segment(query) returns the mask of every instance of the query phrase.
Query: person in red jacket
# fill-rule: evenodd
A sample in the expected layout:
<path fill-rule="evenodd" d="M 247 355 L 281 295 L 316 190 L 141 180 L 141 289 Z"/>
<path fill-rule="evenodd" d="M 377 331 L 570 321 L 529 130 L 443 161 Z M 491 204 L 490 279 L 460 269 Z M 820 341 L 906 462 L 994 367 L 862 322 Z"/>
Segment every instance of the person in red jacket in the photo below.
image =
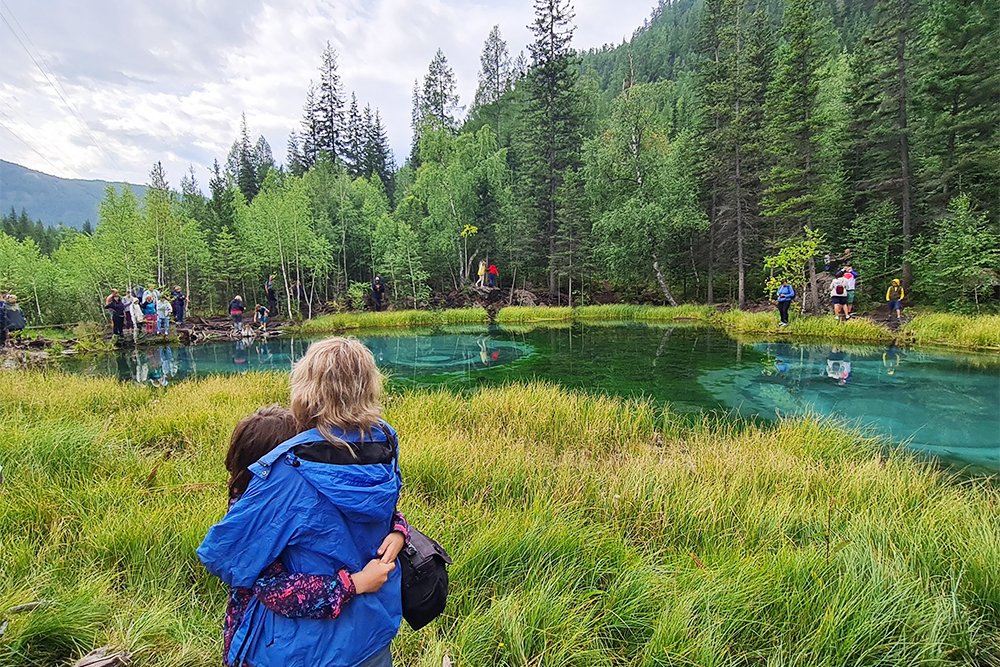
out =
<path fill-rule="evenodd" d="M 488 269 L 489 277 L 489 287 L 496 287 L 498 282 L 498 271 L 495 264 L 491 264 Z"/>

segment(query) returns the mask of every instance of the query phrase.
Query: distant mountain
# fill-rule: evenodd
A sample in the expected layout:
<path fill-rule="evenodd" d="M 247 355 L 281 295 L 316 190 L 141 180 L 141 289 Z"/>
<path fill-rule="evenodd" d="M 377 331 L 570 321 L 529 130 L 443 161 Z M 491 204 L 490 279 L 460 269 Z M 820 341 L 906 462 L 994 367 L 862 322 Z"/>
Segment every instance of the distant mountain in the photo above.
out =
<path fill-rule="evenodd" d="M 0 211 L 7 213 L 12 206 L 18 214 L 24 208 L 32 220 L 40 220 L 47 225 L 55 225 L 61 223 L 66 226 L 81 229 L 87 220 L 96 225 L 98 218 L 98 205 L 103 198 L 106 186 L 110 184 L 120 188 L 121 184 L 98 180 L 63 179 L 40 172 L 0 159 Z M 136 196 L 141 199 L 145 191 L 144 186 L 129 184 Z"/>

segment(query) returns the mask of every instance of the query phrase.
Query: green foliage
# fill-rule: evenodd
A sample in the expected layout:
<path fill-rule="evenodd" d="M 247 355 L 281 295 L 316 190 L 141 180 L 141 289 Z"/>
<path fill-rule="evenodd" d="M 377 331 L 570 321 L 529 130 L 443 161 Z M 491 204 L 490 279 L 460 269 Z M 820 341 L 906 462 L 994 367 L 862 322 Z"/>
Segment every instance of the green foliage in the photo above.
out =
<path fill-rule="evenodd" d="M 805 227 L 806 239 L 788 243 L 781 247 L 777 255 L 765 258 L 764 265 L 766 269 L 771 269 L 766 286 L 769 296 L 776 293 L 783 280 L 795 285 L 804 285 L 808 282 L 807 269 L 809 261 L 819 255 L 819 248 L 825 244 L 825 239 L 820 233 Z"/>
<path fill-rule="evenodd" d="M 965 312 L 981 312 L 981 301 L 990 297 L 996 286 L 1000 286 L 1000 238 L 983 213 L 975 209 L 969 196 L 963 195 L 951 201 L 948 216 L 937 223 L 934 236 L 914 247 L 913 262 L 918 268 L 914 291 L 920 291 L 925 299 L 940 307 Z"/>

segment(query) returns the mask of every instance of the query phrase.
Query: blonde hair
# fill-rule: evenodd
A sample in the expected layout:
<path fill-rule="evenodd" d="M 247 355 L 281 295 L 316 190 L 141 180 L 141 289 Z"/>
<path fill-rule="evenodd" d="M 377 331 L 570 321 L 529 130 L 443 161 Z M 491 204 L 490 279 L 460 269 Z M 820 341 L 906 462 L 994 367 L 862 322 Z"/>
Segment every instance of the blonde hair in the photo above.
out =
<path fill-rule="evenodd" d="M 301 431 L 316 427 L 327 441 L 336 445 L 347 446 L 345 442 L 333 435 L 333 427 L 338 427 L 344 431 L 357 430 L 366 435 L 377 422 L 381 414 L 380 396 L 382 391 L 383 377 L 377 367 L 373 356 L 366 346 L 354 337 L 334 337 L 312 344 L 304 356 L 293 367 L 290 386 L 291 410 Z"/>

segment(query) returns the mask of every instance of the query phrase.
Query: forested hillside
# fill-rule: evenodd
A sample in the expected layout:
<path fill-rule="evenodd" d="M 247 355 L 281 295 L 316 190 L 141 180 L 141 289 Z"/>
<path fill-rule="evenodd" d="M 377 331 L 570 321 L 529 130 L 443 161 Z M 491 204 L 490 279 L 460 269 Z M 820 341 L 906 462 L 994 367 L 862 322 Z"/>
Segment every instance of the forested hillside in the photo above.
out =
<path fill-rule="evenodd" d="M 6 212 L 13 208 L 19 213 L 24 210 L 35 220 L 47 226 L 56 226 L 60 224 L 80 230 L 88 220 L 93 227 L 98 221 L 98 206 L 105 193 L 108 182 L 99 180 L 65 179 L 35 171 L 11 162 L 0 160 L 0 211 Z M 144 188 L 137 185 L 131 185 L 135 194 L 141 198 Z"/>
<path fill-rule="evenodd" d="M 195 308 L 217 308 L 237 292 L 258 300 L 265 277 L 275 272 L 286 309 L 298 294 L 304 313 L 331 303 L 352 304 L 377 273 L 385 277 L 394 307 L 424 306 L 433 292 L 461 291 L 476 281 L 480 261 L 499 267 L 501 285 L 543 289 L 551 303 L 575 305 L 611 288 L 627 299 L 745 304 L 770 297 L 782 277 L 792 281 L 808 309 L 818 310 L 817 283 L 828 253 L 832 269 L 850 262 L 860 275 L 859 299 L 879 302 L 892 278 L 902 278 L 910 301 L 958 311 L 997 310 L 1000 279 L 1000 107 L 999 0 L 762 0 L 684 0 L 662 4 L 628 44 L 576 52 L 570 0 L 535 0 L 534 40 L 527 53 L 512 58 L 499 25 L 485 38 L 476 97 L 462 115 L 453 71 L 440 50 L 412 91 L 413 142 L 408 156 L 392 156 L 380 113 L 344 90 L 337 72 L 338 54 L 328 46 L 319 64 L 318 82 L 303 93 L 305 111 L 280 167 L 265 139 L 252 140 L 247 117 L 227 159 L 216 163 L 207 197 L 189 174 L 174 189 L 157 163 L 142 199 L 129 190 L 106 192 L 94 235 L 73 235 L 49 256 L 27 242 L 0 235 L 0 283 L 39 296 L 38 312 L 51 320 L 98 312 L 98 295 L 136 282 L 185 285 Z"/>

